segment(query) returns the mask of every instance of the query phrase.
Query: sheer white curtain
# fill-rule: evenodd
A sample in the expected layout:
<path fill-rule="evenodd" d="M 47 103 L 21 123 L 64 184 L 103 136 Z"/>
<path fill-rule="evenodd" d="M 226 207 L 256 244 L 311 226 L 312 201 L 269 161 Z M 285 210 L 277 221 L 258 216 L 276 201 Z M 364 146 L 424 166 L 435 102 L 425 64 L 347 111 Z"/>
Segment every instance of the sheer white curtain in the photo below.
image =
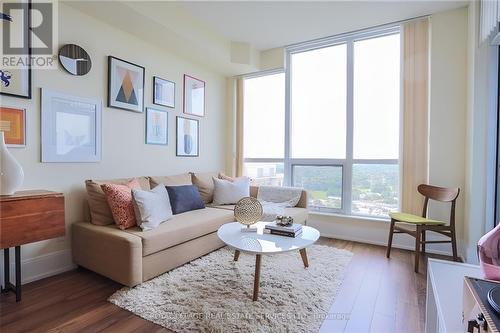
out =
<path fill-rule="evenodd" d="M 403 122 L 402 126 L 403 134 L 401 173 L 401 207 L 404 212 L 420 215 L 422 211 L 423 197 L 417 193 L 417 185 L 428 182 L 428 139 L 429 99 L 428 95 L 429 85 L 429 22 L 427 18 L 408 22 L 402 25 L 403 63 Z"/>

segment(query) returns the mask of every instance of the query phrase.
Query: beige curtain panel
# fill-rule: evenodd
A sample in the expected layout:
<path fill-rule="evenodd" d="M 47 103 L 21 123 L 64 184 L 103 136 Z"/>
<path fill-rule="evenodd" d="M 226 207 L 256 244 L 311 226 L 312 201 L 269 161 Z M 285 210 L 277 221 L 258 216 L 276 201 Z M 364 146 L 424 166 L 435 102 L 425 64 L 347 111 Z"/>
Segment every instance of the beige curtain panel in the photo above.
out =
<path fill-rule="evenodd" d="M 401 194 L 401 207 L 404 212 L 420 215 L 422 213 L 423 199 L 417 192 L 417 185 L 428 182 L 428 145 L 429 127 L 428 123 L 429 111 L 429 19 L 409 21 L 402 26 L 403 58 L 403 132 L 402 157 L 401 170 L 402 175 Z"/>

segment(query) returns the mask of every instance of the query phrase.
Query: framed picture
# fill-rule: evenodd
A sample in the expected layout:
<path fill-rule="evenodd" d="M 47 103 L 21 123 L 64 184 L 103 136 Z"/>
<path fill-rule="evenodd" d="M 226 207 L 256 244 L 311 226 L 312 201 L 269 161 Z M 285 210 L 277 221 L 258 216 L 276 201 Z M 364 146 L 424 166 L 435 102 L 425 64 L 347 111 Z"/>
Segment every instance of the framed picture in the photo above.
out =
<path fill-rule="evenodd" d="M 7 147 L 26 147 L 26 110 L 21 108 L 7 107 L 2 106 L 0 109 L 0 131 L 4 131 L 4 137 Z"/>
<path fill-rule="evenodd" d="M 30 41 L 31 31 L 29 31 L 31 20 L 30 7 L 31 9 L 31 1 L 27 0 L 16 0 L 2 5 L 6 11 L 3 15 L 2 26 L 4 39 L 7 33 L 9 37 L 3 45 L 3 50 L 2 54 L 14 58 L 14 63 L 11 67 L 4 64 L 0 64 L 0 94 L 10 96 L 22 98 L 31 99 L 32 93 L 31 65 L 30 61 L 31 57 L 31 52 Z M 10 5 L 14 6 L 13 10 L 5 8 Z M 12 43 L 17 45 L 9 45 L 8 41 Z M 20 10 L 19 6 L 23 9 Z"/>
<path fill-rule="evenodd" d="M 74 96 L 42 88 L 41 93 L 42 102 L 41 111 L 41 132 L 42 154 L 42 162 L 97 162 L 101 160 L 101 128 L 102 100 L 97 98 L 87 98 Z"/>
<path fill-rule="evenodd" d="M 116 58 L 112 56 L 108 56 L 108 107 L 112 107 L 125 110 L 137 112 L 143 112 L 144 106 L 144 86 L 145 68 L 141 66 Z"/>
<path fill-rule="evenodd" d="M 153 103 L 157 105 L 166 106 L 166 107 L 175 108 L 175 83 L 155 76 L 153 78 Z"/>
<path fill-rule="evenodd" d="M 205 82 L 185 74 L 184 75 L 184 89 L 183 108 L 183 112 L 186 114 L 193 115 L 201 117 L 205 115 Z"/>
<path fill-rule="evenodd" d="M 176 119 L 177 134 L 176 141 L 176 155 L 178 156 L 195 157 L 199 156 L 199 121 L 194 119 L 185 118 L 183 117 L 177 116 Z"/>
<path fill-rule="evenodd" d="M 146 144 L 167 145 L 168 143 L 168 112 L 166 111 L 149 108 L 146 108 Z"/>

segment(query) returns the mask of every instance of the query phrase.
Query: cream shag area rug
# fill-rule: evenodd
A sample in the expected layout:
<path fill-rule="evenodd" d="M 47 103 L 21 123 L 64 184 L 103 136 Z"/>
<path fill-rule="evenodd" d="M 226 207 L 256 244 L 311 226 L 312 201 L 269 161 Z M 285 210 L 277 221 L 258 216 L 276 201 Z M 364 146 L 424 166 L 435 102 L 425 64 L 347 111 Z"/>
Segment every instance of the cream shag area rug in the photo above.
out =
<path fill-rule="evenodd" d="M 109 301 L 145 319 L 177 332 L 317 332 L 333 302 L 338 289 L 342 282 L 345 269 L 352 256 L 350 252 L 323 245 L 313 245 L 307 249 L 310 268 L 305 269 L 298 251 L 272 255 L 263 255 L 262 259 L 259 300 L 252 302 L 255 256 L 243 253 L 237 262 L 233 261 L 233 251 L 227 248 L 216 251 L 133 288 L 123 288 L 112 295 Z"/>

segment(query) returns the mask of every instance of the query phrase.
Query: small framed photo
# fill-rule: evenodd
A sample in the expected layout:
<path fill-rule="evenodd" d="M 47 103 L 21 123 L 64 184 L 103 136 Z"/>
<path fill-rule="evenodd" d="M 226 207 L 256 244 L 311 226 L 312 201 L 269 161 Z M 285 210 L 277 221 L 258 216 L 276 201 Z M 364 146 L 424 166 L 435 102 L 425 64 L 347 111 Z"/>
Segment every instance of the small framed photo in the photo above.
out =
<path fill-rule="evenodd" d="M 176 141 L 176 155 L 184 157 L 195 157 L 199 156 L 199 121 L 194 119 L 177 116 L 176 119 L 177 134 Z"/>
<path fill-rule="evenodd" d="M 157 105 L 166 106 L 166 107 L 175 108 L 175 83 L 155 76 L 153 78 L 153 103 Z"/>
<path fill-rule="evenodd" d="M 149 108 L 146 108 L 146 144 L 164 145 L 168 145 L 168 112 L 166 111 Z"/>
<path fill-rule="evenodd" d="M 41 93 L 42 102 L 41 113 L 41 126 L 42 162 L 97 162 L 101 160 L 101 128 L 102 100 L 97 98 L 78 97 L 42 88 Z"/>
<path fill-rule="evenodd" d="M 205 82 L 191 76 L 184 74 L 184 87 L 183 108 L 183 112 L 186 114 L 202 117 L 205 115 Z"/>
<path fill-rule="evenodd" d="M 0 106 L 0 131 L 4 132 L 5 143 L 7 147 L 26 147 L 26 110 L 22 108 L 8 107 Z"/>
<path fill-rule="evenodd" d="M 108 107 L 112 107 L 125 110 L 137 112 L 143 112 L 144 106 L 144 86 L 145 68 L 127 61 L 116 58 L 112 56 L 108 56 Z"/>

